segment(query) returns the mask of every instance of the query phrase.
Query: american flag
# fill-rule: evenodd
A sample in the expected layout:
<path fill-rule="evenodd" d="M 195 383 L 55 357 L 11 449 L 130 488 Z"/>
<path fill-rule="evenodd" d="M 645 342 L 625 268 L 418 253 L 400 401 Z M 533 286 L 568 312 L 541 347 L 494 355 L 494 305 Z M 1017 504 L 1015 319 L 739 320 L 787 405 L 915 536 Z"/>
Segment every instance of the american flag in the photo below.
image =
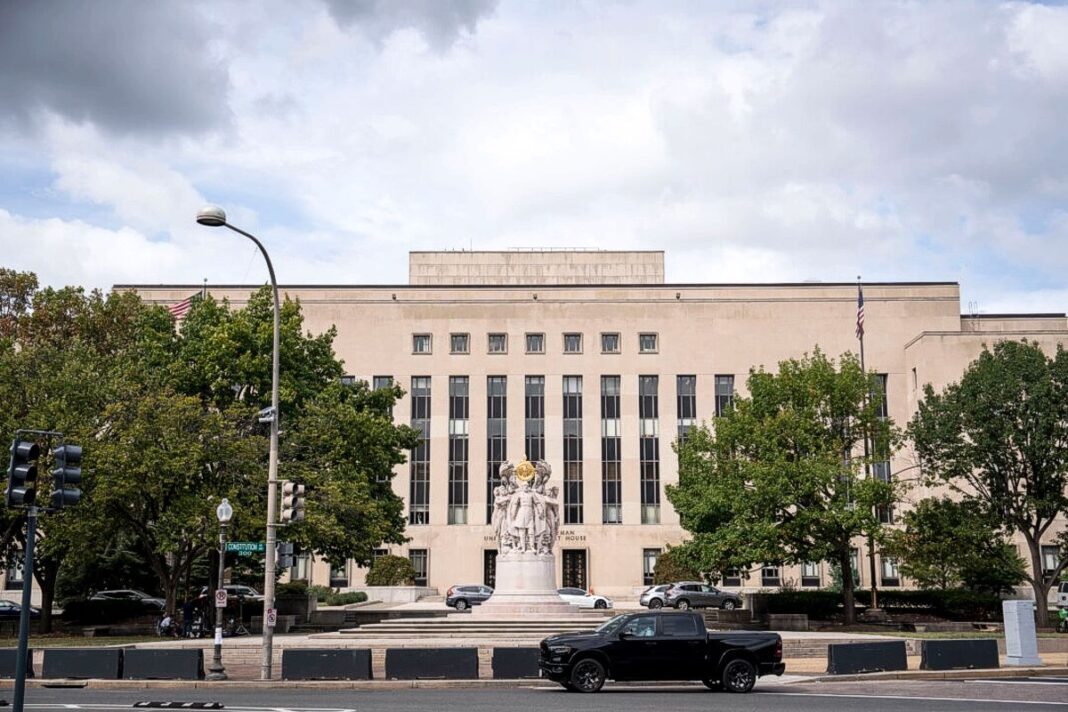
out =
<path fill-rule="evenodd" d="M 190 310 L 194 300 L 200 297 L 199 293 L 190 296 L 183 300 L 167 307 L 168 310 L 177 321 L 181 321 L 187 314 Z"/>
<path fill-rule="evenodd" d="M 863 339 L 864 331 L 864 300 L 862 288 L 858 285 L 857 315 L 856 322 L 856 337 L 859 339 Z"/>

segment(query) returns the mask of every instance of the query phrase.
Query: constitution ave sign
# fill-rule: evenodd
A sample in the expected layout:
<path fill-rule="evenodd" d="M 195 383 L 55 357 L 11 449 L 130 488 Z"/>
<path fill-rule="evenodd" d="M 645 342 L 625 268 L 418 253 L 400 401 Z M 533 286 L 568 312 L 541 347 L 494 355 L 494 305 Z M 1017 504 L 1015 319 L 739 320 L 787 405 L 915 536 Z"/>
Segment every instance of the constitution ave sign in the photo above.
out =
<path fill-rule="evenodd" d="M 266 547 L 265 542 L 240 542 L 234 541 L 225 543 L 225 552 L 236 552 L 240 555 L 246 556 L 254 554 L 261 554 L 266 552 Z"/>

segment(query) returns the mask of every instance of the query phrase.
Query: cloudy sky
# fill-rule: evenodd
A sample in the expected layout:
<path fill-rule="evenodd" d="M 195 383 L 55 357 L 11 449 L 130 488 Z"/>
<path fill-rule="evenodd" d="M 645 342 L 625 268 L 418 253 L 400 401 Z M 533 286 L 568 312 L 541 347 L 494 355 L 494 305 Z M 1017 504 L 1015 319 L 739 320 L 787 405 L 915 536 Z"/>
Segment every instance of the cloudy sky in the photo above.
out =
<path fill-rule="evenodd" d="M 289 283 L 404 283 L 408 250 L 534 247 L 603 247 L 665 250 L 668 281 L 917 280 L 960 280 L 964 310 L 974 300 L 980 311 L 1066 311 L 1068 294 L 1068 6 L 1023 2 L 746 2 L 443 0 L 309 0 L 180 2 L 8 0 L 0 5 L 0 263 L 37 272 L 45 283 L 110 287 L 113 283 L 262 282 L 266 273 L 251 244 L 228 232 L 195 226 L 194 213 L 204 201 L 222 204 L 233 223 L 258 234 L 269 246 L 281 281 Z"/>

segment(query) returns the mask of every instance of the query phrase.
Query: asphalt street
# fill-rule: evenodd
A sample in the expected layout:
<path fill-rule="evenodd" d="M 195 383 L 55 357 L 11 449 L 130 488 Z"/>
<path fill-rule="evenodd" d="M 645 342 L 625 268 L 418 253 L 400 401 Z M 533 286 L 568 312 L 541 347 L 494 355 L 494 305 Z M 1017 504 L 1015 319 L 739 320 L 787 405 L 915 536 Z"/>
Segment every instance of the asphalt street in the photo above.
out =
<path fill-rule="evenodd" d="M 1068 710 L 1068 677 L 979 681 L 897 681 L 842 683 L 761 683 L 754 692 L 744 696 L 708 691 L 700 686 L 641 687 L 609 684 L 602 692 L 592 695 L 569 693 L 561 689 L 518 686 L 506 689 L 416 689 L 337 691 L 293 688 L 212 690 L 155 689 L 151 690 L 27 689 L 26 710 L 108 712 L 127 710 L 137 701 L 222 702 L 230 712 L 369 712 L 377 710 L 490 712 L 537 710 L 569 712 L 654 712 L 699 710 L 780 711 L 862 710 L 869 712 L 908 710 L 936 710 L 976 712 L 1014 710 Z M 10 701 L 10 690 L 4 690 L 0 695 Z"/>

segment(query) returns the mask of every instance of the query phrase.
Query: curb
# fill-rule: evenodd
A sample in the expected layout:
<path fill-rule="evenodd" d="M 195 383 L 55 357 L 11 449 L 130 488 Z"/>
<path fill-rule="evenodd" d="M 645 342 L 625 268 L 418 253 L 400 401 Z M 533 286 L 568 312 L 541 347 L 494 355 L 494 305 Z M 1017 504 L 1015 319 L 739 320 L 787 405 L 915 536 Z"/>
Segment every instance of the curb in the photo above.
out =
<path fill-rule="evenodd" d="M 905 680 L 961 680 L 995 678 L 1063 676 L 1068 675 L 1068 667 L 1022 667 L 1020 668 L 1002 668 L 955 670 L 938 671 L 934 670 L 917 670 L 840 675 L 819 675 L 796 681 L 802 684 L 809 684 L 817 682 L 843 682 Z"/>

